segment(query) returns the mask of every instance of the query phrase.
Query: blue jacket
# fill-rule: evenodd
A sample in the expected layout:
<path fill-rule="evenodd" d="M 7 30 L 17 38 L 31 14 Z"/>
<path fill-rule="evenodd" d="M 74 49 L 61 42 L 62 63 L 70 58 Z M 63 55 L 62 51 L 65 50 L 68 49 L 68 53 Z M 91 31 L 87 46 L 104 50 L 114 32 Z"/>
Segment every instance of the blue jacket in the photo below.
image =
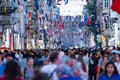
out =
<path fill-rule="evenodd" d="M 3 76 L 4 70 L 6 63 L 3 62 L 0 66 L 0 76 Z"/>
<path fill-rule="evenodd" d="M 114 74 L 110 77 L 107 76 L 107 74 L 102 74 L 99 78 L 98 80 L 120 80 L 120 76 L 115 74 Z"/>
<path fill-rule="evenodd" d="M 81 80 L 80 77 L 75 77 L 69 76 L 71 77 L 63 78 L 58 79 L 60 80 Z"/>

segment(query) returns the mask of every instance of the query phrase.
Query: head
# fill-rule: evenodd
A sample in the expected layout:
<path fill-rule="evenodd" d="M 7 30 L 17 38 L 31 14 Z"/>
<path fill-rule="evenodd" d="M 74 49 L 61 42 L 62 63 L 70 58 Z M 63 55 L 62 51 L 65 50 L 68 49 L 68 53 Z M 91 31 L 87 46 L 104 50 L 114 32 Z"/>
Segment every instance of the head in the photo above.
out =
<path fill-rule="evenodd" d="M 55 52 L 53 53 L 51 53 L 50 58 L 49 60 L 53 63 L 55 63 L 59 64 L 59 53 Z"/>
<path fill-rule="evenodd" d="M 114 45 L 113 48 L 114 51 L 116 49 Z"/>
<path fill-rule="evenodd" d="M 40 70 L 35 70 L 33 78 L 33 80 L 50 80 L 47 75 L 41 72 L 38 71 Z"/>
<path fill-rule="evenodd" d="M 21 76 L 20 67 L 18 63 L 16 61 L 12 60 L 10 61 L 8 61 L 5 67 L 4 71 L 4 75 L 10 80 L 14 80 L 16 78 Z"/>
<path fill-rule="evenodd" d="M 105 67 L 105 73 L 108 74 L 118 74 L 117 68 L 116 67 L 114 63 L 110 62 L 108 62 Z"/>
<path fill-rule="evenodd" d="M 116 54 L 115 58 L 117 62 L 120 62 L 120 54 Z"/>
<path fill-rule="evenodd" d="M 103 63 L 107 64 L 109 60 L 110 59 L 106 56 L 104 56 L 103 59 Z"/>
<path fill-rule="evenodd" d="M 33 67 L 34 65 L 34 59 L 31 57 L 27 59 L 27 63 L 28 67 Z"/>
<path fill-rule="evenodd" d="M 12 54 L 9 54 L 9 53 L 5 55 L 6 62 L 13 60 L 13 58 Z"/>
<path fill-rule="evenodd" d="M 64 50 L 65 55 L 67 55 L 68 57 L 69 53 L 68 50 Z"/>
<path fill-rule="evenodd" d="M 114 51 L 112 54 L 112 59 L 115 59 L 116 57 L 116 53 Z"/>
<path fill-rule="evenodd" d="M 45 50 L 45 56 L 47 57 L 49 55 L 49 51 L 47 50 Z"/>
<path fill-rule="evenodd" d="M 120 51 L 120 47 L 118 47 L 118 51 Z"/>

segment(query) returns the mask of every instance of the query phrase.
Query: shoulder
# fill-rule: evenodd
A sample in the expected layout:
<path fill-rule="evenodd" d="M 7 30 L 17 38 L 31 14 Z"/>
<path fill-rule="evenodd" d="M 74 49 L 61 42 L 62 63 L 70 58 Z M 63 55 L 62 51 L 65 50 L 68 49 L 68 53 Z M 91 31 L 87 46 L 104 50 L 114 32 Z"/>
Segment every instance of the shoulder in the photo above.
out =
<path fill-rule="evenodd" d="M 120 80 L 120 75 L 114 75 L 114 77 L 118 80 Z"/>
<path fill-rule="evenodd" d="M 117 65 L 116 61 L 115 63 L 114 61 L 115 67 Z"/>
<path fill-rule="evenodd" d="M 51 72 L 56 68 L 57 68 L 57 66 L 52 64 L 50 64 L 43 66 L 40 70 L 40 71 L 44 72 L 48 72 L 46 73 Z"/>
<path fill-rule="evenodd" d="M 2 65 L 5 66 L 6 64 L 6 62 L 2 62 Z"/>
<path fill-rule="evenodd" d="M 71 77 L 73 76 L 65 78 L 60 78 L 60 80 L 82 80 L 78 77 Z"/>
<path fill-rule="evenodd" d="M 17 80 L 24 80 L 20 77 L 18 77 Z"/>
<path fill-rule="evenodd" d="M 2 77 L 1 75 L 0 80 L 6 80 L 6 79 L 3 75 Z"/>
<path fill-rule="evenodd" d="M 100 74 L 99 80 L 102 80 L 106 78 L 106 74 L 102 74 L 101 76 Z"/>

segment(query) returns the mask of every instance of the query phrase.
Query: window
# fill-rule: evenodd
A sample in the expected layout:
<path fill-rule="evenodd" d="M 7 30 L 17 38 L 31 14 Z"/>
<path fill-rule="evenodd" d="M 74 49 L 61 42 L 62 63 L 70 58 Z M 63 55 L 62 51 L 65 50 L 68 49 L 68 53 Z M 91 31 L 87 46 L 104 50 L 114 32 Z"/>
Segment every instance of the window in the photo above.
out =
<path fill-rule="evenodd" d="M 109 7 L 109 0 L 104 0 L 104 7 L 107 8 Z"/>

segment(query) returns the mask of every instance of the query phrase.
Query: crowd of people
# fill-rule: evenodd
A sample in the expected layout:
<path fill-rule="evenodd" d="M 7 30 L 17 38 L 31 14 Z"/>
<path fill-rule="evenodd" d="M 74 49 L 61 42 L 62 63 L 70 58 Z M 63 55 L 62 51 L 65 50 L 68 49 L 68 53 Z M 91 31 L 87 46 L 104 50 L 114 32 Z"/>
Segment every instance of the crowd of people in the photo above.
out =
<path fill-rule="evenodd" d="M 109 47 L 104 49 L 102 48 L 83 48 L 63 49 L 57 50 L 59 49 L 49 50 L 39 50 L 35 49 L 27 50 L 21 50 L 7 51 L 9 50 L 0 51 L 0 80 L 120 80 L 120 48 L 118 47 Z"/>

